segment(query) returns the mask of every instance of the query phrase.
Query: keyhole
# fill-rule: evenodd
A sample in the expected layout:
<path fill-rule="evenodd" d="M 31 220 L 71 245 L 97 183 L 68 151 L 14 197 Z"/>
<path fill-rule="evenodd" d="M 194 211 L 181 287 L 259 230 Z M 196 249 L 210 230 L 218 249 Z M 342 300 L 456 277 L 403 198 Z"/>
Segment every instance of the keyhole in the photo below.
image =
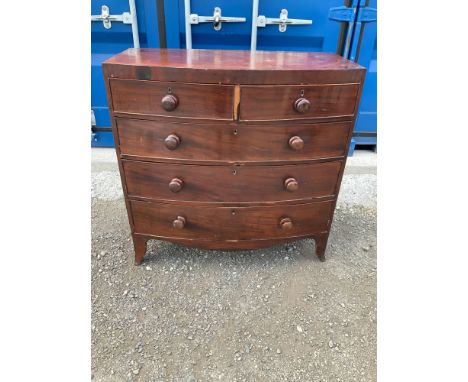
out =
<path fill-rule="evenodd" d="M 233 216 L 236 215 L 236 211 L 234 210 L 232 210 L 231 213 Z"/>
<path fill-rule="evenodd" d="M 172 93 L 172 88 L 170 87 L 168 87 L 167 91 L 169 94 Z"/>
<path fill-rule="evenodd" d="M 234 129 L 233 133 L 234 135 L 238 135 L 238 130 L 236 129 Z"/>
<path fill-rule="evenodd" d="M 302 98 L 304 96 L 305 92 L 304 90 L 301 90 L 300 95 Z"/>
<path fill-rule="evenodd" d="M 233 175 L 236 175 L 237 174 L 237 170 L 234 169 L 232 172 Z"/>

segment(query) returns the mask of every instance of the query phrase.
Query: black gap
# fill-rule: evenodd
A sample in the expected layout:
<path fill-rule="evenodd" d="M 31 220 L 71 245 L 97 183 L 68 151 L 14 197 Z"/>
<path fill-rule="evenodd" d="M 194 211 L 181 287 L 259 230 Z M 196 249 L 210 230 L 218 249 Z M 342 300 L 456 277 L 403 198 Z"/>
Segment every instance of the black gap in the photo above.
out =
<path fill-rule="evenodd" d="M 158 24 L 159 40 L 160 48 L 167 48 L 166 30 L 165 21 L 165 17 L 164 0 L 157 0 L 157 8 Z"/>

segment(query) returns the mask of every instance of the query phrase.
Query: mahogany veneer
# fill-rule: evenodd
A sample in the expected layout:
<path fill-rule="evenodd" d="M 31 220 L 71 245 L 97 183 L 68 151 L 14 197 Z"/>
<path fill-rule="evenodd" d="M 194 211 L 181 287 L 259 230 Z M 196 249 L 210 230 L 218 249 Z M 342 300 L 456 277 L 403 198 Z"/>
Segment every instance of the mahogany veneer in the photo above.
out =
<path fill-rule="evenodd" d="M 147 239 L 157 239 L 208 249 L 253 249 L 311 237 L 316 243 L 316 255 L 323 261 L 366 69 L 335 54 L 292 52 L 261 52 L 209 50 L 150 49 L 130 49 L 104 62 L 103 67 L 123 188 L 134 243 L 136 264 L 140 264 L 145 254 Z"/>
<path fill-rule="evenodd" d="M 114 122 L 120 142 L 120 154 L 122 158 L 133 159 L 207 164 L 210 162 L 229 163 L 246 162 L 271 164 L 275 162 L 291 162 L 295 163 L 324 158 L 343 158 L 347 151 L 348 138 L 353 122 L 343 122 L 312 124 L 301 122 L 290 124 L 271 123 L 262 125 L 254 125 L 237 122 L 214 123 L 206 123 L 200 124 L 175 122 L 166 119 L 158 121 L 114 118 Z M 304 142 L 300 150 L 291 149 L 288 141 L 297 136 Z M 178 136 L 178 142 L 173 139 L 169 141 L 175 146 L 172 150 L 167 147 L 166 138 Z"/>
<path fill-rule="evenodd" d="M 123 168 L 125 173 L 128 196 L 132 198 L 166 201 L 181 201 L 231 203 L 258 203 L 288 201 L 304 201 L 310 199 L 334 198 L 337 190 L 338 179 L 342 166 L 342 160 L 316 164 L 298 164 L 281 166 L 280 172 L 282 176 L 278 173 L 278 166 L 265 165 L 240 166 L 216 165 L 210 166 L 144 162 L 123 160 Z"/>
<path fill-rule="evenodd" d="M 137 81 L 112 79 L 110 83 L 114 111 L 135 114 L 143 114 L 159 116 L 166 116 L 183 117 L 192 119 L 201 118 L 232 120 L 233 112 L 232 106 L 235 86 L 178 83 L 149 81 Z"/>

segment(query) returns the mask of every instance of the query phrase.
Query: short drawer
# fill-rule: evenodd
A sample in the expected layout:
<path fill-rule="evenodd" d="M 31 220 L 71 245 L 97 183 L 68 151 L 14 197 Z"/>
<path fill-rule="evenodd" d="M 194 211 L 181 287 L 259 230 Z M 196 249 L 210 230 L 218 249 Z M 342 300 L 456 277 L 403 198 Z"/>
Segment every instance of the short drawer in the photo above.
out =
<path fill-rule="evenodd" d="M 196 161 L 200 162 L 215 161 L 256 162 L 267 161 L 295 161 L 345 156 L 348 138 L 352 128 L 352 122 L 287 125 L 244 125 L 214 124 L 210 125 L 175 123 L 116 118 L 116 124 L 121 155 L 154 158 L 164 158 L 185 161 Z"/>
<path fill-rule="evenodd" d="M 339 176 L 343 161 L 337 161 L 314 164 L 271 166 L 213 166 L 157 163 L 128 161 L 123 160 L 123 165 L 128 196 L 152 199 L 174 201 L 217 202 L 231 203 L 287 201 L 331 197 L 335 196 Z"/>
<path fill-rule="evenodd" d="M 114 113 L 125 113 L 164 116 L 192 118 L 233 120 L 233 86 L 177 83 L 112 79 L 110 85 Z"/>
<path fill-rule="evenodd" d="M 333 202 L 329 201 L 294 205 L 283 205 L 258 207 L 223 207 L 157 203 L 141 201 L 130 201 L 134 224 L 135 233 L 171 238 L 206 240 L 247 240 L 304 236 L 325 231 L 331 218 Z"/>
<path fill-rule="evenodd" d="M 271 120 L 295 120 L 321 118 L 333 118 L 346 117 L 351 118 L 355 112 L 359 88 L 359 84 L 334 84 L 330 85 L 315 85 L 299 86 L 295 85 L 285 86 L 241 86 L 240 111 L 240 120 L 250 121 Z"/>

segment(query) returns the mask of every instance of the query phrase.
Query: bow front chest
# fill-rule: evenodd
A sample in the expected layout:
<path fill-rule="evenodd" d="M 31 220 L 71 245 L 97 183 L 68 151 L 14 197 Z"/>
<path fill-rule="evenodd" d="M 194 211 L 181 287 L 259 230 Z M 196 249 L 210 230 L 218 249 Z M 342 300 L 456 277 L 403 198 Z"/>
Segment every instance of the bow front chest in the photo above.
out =
<path fill-rule="evenodd" d="M 365 73 L 364 68 L 337 55 L 324 53 L 157 49 L 130 49 L 104 62 L 103 66 L 120 172 L 135 250 L 135 263 L 140 264 L 143 260 L 148 239 L 165 240 L 185 245 L 211 249 L 253 249 L 306 238 L 315 239 L 317 256 L 323 261 Z"/>

